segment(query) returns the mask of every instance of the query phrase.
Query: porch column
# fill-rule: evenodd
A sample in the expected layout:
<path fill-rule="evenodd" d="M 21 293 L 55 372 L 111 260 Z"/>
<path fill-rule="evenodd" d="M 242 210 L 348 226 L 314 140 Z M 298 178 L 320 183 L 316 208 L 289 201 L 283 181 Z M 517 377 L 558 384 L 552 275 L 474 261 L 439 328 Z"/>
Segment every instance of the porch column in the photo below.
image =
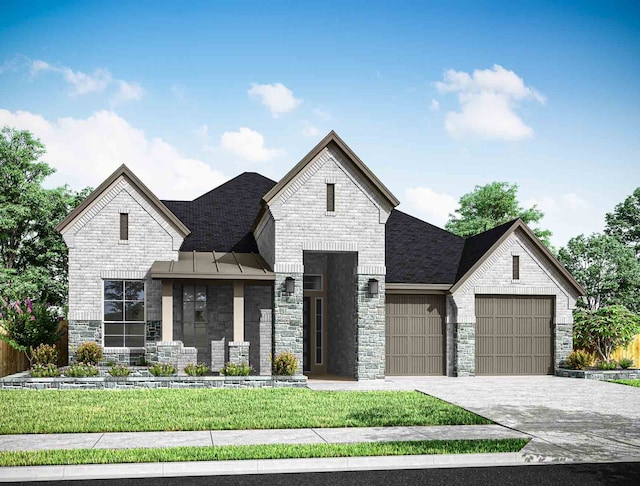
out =
<path fill-rule="evenodd" d="M 173 341 L 173 280 L 162 280 L 162 342 L 168 342 Z"/>
<path fill-rule="evenodd" d="M 244 342 L 244 289 L 244 282 L 240 281 L 234 281 L 233 288 L 233 328 L 234 342 Z"/>

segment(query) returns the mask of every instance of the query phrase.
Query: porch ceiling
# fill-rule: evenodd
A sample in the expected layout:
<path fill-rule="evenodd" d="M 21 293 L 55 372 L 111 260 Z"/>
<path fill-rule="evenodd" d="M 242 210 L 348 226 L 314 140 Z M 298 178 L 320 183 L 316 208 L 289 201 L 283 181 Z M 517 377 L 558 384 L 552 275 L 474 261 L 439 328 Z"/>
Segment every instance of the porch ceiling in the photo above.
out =
<path fill-rule="evenodd" d="M 271 271 L 266 263 L 258 253 L 251 253 L 219 252 L 214 251 L 208 252 L 193 252 L 180 252 L 178 261 L 155 261 L 151 268 L 151 277 L 155 279 L 206 279 L 229 280 L 275 280 L 275 274 Z"/>

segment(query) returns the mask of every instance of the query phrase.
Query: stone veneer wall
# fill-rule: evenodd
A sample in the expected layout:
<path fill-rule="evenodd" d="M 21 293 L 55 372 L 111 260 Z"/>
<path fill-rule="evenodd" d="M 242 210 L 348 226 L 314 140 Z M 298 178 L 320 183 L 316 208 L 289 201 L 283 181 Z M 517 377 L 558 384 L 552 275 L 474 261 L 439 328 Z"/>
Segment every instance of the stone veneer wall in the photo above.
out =
<path fill-rule="evenodd" d="M 455 370 L 456 376 L 475 376 L 475 323 L 458 323 L 455 330 L 455 341 L 456 345 L 455 360 Z"/>
<path fill-rule="evenodd" d="M 383 379 L 385 370 L 385 314 L 386 310 L 385 303 L 385 276 L 379 275 L 358 274 L 357 279 L 357 355 L 356 376 L 357 380 Z M 368 284 L 371 277 L 379 281 L 379 292 L 377 296 L 369 296 Z"/>
<path fill-rule="evenodd" d="M 253 367 L 256 374 L 263 375 L 271 375 L 271 363 L 270 356 L 272 352 L 272 294 L 273 290 L 271 285 L 245 285 L 245 290 L 244 294 L 245 302 L 244 310 L 245 322 L 244 330 L 245 338 L 250 344 L 249 357 L 249 363 Z"/>
<path fill-rule="evenodd" d="M 68 355 L 69 363 L 74 362 L 77 347 L 81 344 L 88 341 L 94 341 L 101 345 L 102 345 L 102 321 L 100 320 L 79 321 L 73 320 L 69 320 L 68 327 Z"/>
<path fill-rule="evenodd" d="M 243 364 L 249 364 L 250 348 L 250 343 L 246 341 L 232 341 L 228 343 L 228 348 L 229 362 L 233 364 L 239 365 Z"/>
<path fill-rule="evenodd" d="M 356 277 L 357 253 L 330 253 L 327 260 L 327 345 L 327 373 L 352 378 L 356 378 L 357 345 L 356 314 Z"/>
<path fill-rule="evenodd" d="M 275 279 L 274 288 L 273 351 L 274 356 L 282 352 L 293 352 L 295 356 L 299 361 L 299 368 L 298 372 L 302 374 L 303 354 L 303 273 L 286 273 L 278 272 Z M 290 295 L 285 292 L 285 280 L 288 276 L 295 279 L 295 292 Z"/>
<path fill-rule="evenodd" d="M 159 342 L 146 345 L 146 359 L 151 362 L 172 363 L 180 372 L 188 363 L 197 363 L 197 352 L 196 348 L 190 347 L 184 347 L 182 341 L 173 341 L 169 342 Z"/>
<path fill-rule="evenodd" d="M 162 340 L 162 320 L 150 320 L 152 321 L 147 321 L 146 326 L 146 343 L 152 343 L 157 342 Z"/>

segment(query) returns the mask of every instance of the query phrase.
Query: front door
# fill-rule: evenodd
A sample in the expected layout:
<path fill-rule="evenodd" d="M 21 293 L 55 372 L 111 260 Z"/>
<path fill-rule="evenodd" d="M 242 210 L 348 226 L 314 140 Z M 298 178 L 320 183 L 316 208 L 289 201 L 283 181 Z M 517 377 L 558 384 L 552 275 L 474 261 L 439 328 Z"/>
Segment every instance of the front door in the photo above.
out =
<path fill-rule="evenodd" d="M 319 279 L 320 284 L 316 283 L 315 288 L 311 289 L 310 279 L 307 279 L 306 287 L 304 291 L 303 304 L 303 367 L 304 373 L 311 374 L 326 374 L 326 294 L 321 283 L 323 279 Z"/>

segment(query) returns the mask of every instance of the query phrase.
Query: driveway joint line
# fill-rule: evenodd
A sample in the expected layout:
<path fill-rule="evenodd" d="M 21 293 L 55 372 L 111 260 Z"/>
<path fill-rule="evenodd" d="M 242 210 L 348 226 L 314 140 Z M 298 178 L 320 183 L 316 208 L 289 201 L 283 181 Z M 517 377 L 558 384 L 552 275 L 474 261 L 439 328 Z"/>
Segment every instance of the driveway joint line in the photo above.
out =
<path fill-rule="evenodd" d="M 105 434 L 106 433 L 101 433 L 99 438 L 96 441 L 91 448 L 91 449 L 95 449 L 95 448 L 100 441 L 101 441 Z"/>
<path fill-rule="evenodd" d="M 211 442 L 211 446 L 212 446 L 216 445 L 214 444 L 213 435 L 213 431 L 211 430 L 209 430 L 209 434 Z"/>

